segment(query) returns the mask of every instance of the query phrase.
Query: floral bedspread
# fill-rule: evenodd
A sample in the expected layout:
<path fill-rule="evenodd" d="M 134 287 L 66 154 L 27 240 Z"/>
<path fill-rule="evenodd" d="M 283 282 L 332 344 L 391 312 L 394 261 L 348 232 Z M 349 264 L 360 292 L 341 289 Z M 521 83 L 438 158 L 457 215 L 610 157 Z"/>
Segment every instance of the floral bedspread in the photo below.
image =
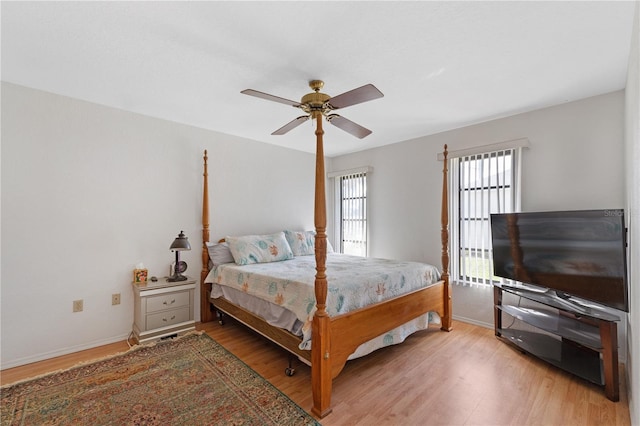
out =
<path fill-rule="evenodd" d="M 327 311 L 330 316 L 341 314 L 434 284 L 441 278 L 437 267 L 423 263 L 362 257 L 333 253 L 328 253 L 326 262 L 327 288 Z M 233 263 L 219 265 L 211 271 L 206 281 L 238 289 L 249 294 L 282 306 L 294 312 L 298 319 L 305 323 L 302 349 L 310 349 L 310 324 L 316 309 L 314 288 L 315 274 L 315 256 L 299 256 L 289 260 L 278 262 L 252 264 L 239 266 Z M 423 323 L 427 321 L 433 318 L 431 314 Z M 386 336 L 387 341 L 393 337 Z"/>

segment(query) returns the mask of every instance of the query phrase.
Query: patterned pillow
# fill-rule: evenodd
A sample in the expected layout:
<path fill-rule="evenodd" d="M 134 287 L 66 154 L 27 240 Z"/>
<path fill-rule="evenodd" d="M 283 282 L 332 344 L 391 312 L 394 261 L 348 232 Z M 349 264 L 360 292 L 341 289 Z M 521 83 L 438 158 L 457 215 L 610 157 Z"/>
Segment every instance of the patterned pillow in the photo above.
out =
<path fill-rule="evenodd" d="M 285 235 L 295 257 L 296 256 L 315 255 L 315 239 L 316 231 L 291 231 L 285 230 Z M 327 240 L 327 253 L 333 253 L 333 249 L 328 239 Z"/>
<path fill-rule="evenodd" d="M 284 231 L 272 234 L 264 235 L 254 235 L 235 237 L 226 237 L 230 250 L 237 265 L 244 265 L 258 263 L 264 263 L 288 260 L 294 257 L 290 247 L 285 237 Z"/>
<path fill-rule="evenodd" d="M 294 256 L 300 256 L 313 255 L 315 252 L 315 231 L 293 231 L 285 230 L 284 232 L 287 240 L 293 252 Z"/>

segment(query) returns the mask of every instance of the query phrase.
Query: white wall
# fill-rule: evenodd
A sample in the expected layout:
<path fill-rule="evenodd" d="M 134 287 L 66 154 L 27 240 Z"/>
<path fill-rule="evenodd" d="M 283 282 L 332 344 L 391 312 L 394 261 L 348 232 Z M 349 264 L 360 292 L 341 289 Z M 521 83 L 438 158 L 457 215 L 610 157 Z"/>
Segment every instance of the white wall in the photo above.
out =
<path fill-rule="evenodd" d="M 363 166 L 373 166 L 369 188 L 371 256 L 426 261 L 440 266 L 440 208 L 442 165 L 435 157 L 446 142 L 451 151 L 527 137 L 532 146 L 523 153 L 522 211 L 604 208 L 624 208 L 624 93 L 620 91 L 599 96 L 471 126 L 388 146 L 333 158 L 330 164 L 334 171 Z M 454 286 L 453 307 L 455 318 L 493 328 L 493 294 L 490 290 L 472 287 Z M 621 323 L 620 334 L 624 343 L 625 324 Z M 627 350 L 620 350 L 623 358 Z"/>
<path fill-rule="evenodd" d="M 2 82 L 2 225 L 0 310 L 1 369 L 124 339 L 132 327 L 131 271 L 135 262 L 144 261 L 151 274 L 165 275 L 173 258 L 167 247 L 182 228 L 194 247 L 182 257 L 189 263 L 188 273 L 198 276 L 200 267 L 202 174 L 202 150 L 209 150 L 211 240 L 230 234 L 268 232 L 289 227 L 313 229 L 314 156 L 217 133 L 95 105 Z M 523 210 L 622 207 L 625 203 L 623 129 L 626 129 L 627 175 L 626 206 L 634 221 L 638 219 L 638 154 L 640 150 L 638 108 L 638 27 L 636 19 L 626 96 L 617 92 L 328 160 L 327 170 L 343 170 L 366 165 L 374 166 L 370 188 L 372 256 L 440 263 L 440 229 L 441 163 L 435 160 L 445 142 L 454 150 L 528 136 L 533 147 L 524 154 Z M 454 316 L 485 325 L 492 325 L 492 292 L 454 285 Z M 637 325 L 640 302 L 637 261 L 630 266 L 632 314 L 629 319 L 628 354 L 640 353 Z M 629 363 L 633 397 L 631 409 L 637 420 L 640 368 Z M 79 314 L 70 312 L 74 299 L 84 299 L 85 311 Z M 111 307 L 111 293 L 122 293 L 122 305 Z M 630 227 L 631 246 L 638 245 L 638 229 Z M 622 338 L 621 354 L 628 353 Z M 627 123 L 623 126 L 625 98 Z"/>
<path fill-rule="evenodd" d="M 187 273 L 199 278 L 200 264 L 202 193 L 202 152 L 209 150 L 211 240 L 227 235 L 278 231 L 286 228 L 313 229 L 314 155 L 286 149 L 126 112 L 2 82 L 2 245 L 1 274 L 1 367 L 5 368 L 124 339 L 130 333 L 133 316 L 133 299 L 130 284 L 133 265 L 142 260 L 152 275 L 166 276 L 173 256 L 168 247 L 180 230 L 184 230 L 192 245 L 192 251 L 182 253 L 189 266 Z M 84 312 L 72 314 L 72 302 L 76 299 L 84 299 Z M 122 293 L 122 305 L 111 306 L 111 293 Z M 199 294 L 196 301 L 196 318 L 199 318 Z"/>
<path fill-rule="evenodd" d="M 633 259 L 629 264 L 630 298 L 631 311 L 628 320 L 627 343 L 628 347 L 627 366 L 627 383 L 629 383 L 629 402 L 632 425 L 640 426 L 640 264 L 638 260 L 640 256 L 640 1 L 636 5 L 625 94 L 625 122 L 626 192 L 626 205 L 628 228 L 629 259 Z"/>

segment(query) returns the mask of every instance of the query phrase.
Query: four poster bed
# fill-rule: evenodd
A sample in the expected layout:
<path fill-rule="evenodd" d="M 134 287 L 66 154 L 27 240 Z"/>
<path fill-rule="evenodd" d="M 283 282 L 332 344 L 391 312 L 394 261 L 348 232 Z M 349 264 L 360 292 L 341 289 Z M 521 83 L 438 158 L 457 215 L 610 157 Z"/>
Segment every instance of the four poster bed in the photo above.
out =
<path fill-rule="evenodd" d="M 204 155 L 203 240 L 201 284 L 201 322 L 213 321 L 216 311 L 228 314 L 273 341 L 311 366 L 313 404 L 312 413 L 321 418 L 332 412 L 330 405 L 332 381 L 340 372 L 351 355 L 363 344 L 381 337 L 392 330 L 435 313 L 440 317 L 441 330 L 451 331 L 451 291 L 448 272 L 449 257 L 448 248 L 447 145 L 444 149 L 441 222 L 442 273 L 419 269 L 413 272 L 400 271 L 400 284 L 388 283 L 379 284 L 378 294 L 387 293 L 391 295 L 361 304 L 349 302 L 352 309 L 334 308 L 327 300 L 328 287 L 331 292 L 329 299 L 335 301 L 335 282 L 327 274 L 327 256 L 325 178 L 321 114 L 317 118 L 316 135 L 317 139 L 315 195 L 315 240 L 311 243 L 315 258 L 308 256 L 276 263 L 291 265 L 302 262 L 301 268 L 315 269 L 315 277 L 311 276 L 310 293 L 300 298 L 307 300 L 308 320 L 299 336 L 281 327 L 269 324 L 265 319 L 231 297 L 220 293 L 218 286 L 226 281 L 234 281 L 239 293 L 246 293 L 248 277 L 257 276 L 258 280 L 250 285 L 257 287 L 260 279 L 265 283 L 265 292 L 277 293 L 273 288 L 291 287 L 292 278 L 286 276 L 281 287 L 274 283 L 275 278 L 261 275 L 268 266 L 261 263 L 239 266 L 232 263 L 211 267 L 209 235 L 209 216 L 207 151 Z M 346 255 L 329 255 L 329 273 L 337 276 L 347 271 L 355 271 L 353 263 L 340 264 Z M 414 289 L 405 286 L 405 276 L 414 274 L 424 284 Z M 363 274 L 380 266 L 367 263 L 366 258 L 360 258 Z M 275 305 L 286 305 L 283 300 L 288 298 L 278 293 Z M 397 262 L 416 267 L 423 265 L 429 268 L 433 267 L 415 262 Z M 399 294 L 386 290 L 392 287 L 405 289 Z M 282 249 L 274 250 L 270 245 L 269 249 L 280 256 Z M 386 263 L 389 271 L 396 267 Z M 394 275 L 391 271 L 378 276 Z M 238 241 L 230 241 L 226 244 L 234 244 Z M 352 294 L 361 294 L 356 289 Z"/>

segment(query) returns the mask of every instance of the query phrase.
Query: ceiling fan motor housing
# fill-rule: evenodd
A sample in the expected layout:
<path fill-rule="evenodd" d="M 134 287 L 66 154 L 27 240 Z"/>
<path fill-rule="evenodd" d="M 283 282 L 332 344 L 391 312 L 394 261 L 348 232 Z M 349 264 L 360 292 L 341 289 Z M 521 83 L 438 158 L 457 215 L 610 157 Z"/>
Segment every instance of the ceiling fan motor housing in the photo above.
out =
<path fill-rule="evenodd" d="M 326 94 L 318 92 L 313 92 L 303 96 L 300 103 L 304 106 L 301 108 L 313 116 L 311 117 L 315 119 L 317 114 L 322 114 L 326 103 L 331 97 Z"/>

